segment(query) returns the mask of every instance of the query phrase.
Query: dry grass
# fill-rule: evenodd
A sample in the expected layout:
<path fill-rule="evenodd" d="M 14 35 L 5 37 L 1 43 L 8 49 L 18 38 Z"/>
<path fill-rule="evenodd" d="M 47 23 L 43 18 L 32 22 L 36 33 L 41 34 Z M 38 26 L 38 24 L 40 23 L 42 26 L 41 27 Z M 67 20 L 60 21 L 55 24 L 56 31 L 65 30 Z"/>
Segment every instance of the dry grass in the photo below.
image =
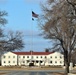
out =
<path fill-rule="evenodd" d="M 1 73 L 0 74 L 1 75 L 8 74 L 3 72 Z"/>
<path fill-rule="evenodd" d="M 22 66 L 24 67 L 16 66 L 11 66 L 9 67 L 0 67 L 0 70 L 26 70 L 24 71 L 31 70 L 35 71 L 38 70 L 65 70 L 63 68 L 59 67 L 26 67 Z M 60 73 L 56 72 L 57 73 L 53 73 L 53 75 L 66 75 L 64 73 Z M 6 73 L 8 72 L 4 72 L 0 73 L 0 75 L 8 74 Z M 74 69 L 75 71 L 76 69 L 76 68 Z M 50 71 L 49 73 L 51 74 Z"/>
<path fill-rule="evenodd" d="M 66 75 L 63 73 L 53 73 L 53 75 Z"/>
<path fill-rule="evenodd" d="M 0 70 L 63 70 L 63 68 L 59 68 L 51 67 L 14 67 L 10 66 L 12 67 L 0 67 Z"/>

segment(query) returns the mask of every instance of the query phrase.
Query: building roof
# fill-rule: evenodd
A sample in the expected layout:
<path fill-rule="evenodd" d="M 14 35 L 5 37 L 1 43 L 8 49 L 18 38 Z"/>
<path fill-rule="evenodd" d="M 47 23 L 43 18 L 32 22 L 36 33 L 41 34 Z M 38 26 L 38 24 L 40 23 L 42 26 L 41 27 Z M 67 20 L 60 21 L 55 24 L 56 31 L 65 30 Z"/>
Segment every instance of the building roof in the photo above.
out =
<path fill-rule="evenodd" d="M 13 52 L 14 54 L 21 55 L 48 55 L 53 53 L 55 52 Z"/>

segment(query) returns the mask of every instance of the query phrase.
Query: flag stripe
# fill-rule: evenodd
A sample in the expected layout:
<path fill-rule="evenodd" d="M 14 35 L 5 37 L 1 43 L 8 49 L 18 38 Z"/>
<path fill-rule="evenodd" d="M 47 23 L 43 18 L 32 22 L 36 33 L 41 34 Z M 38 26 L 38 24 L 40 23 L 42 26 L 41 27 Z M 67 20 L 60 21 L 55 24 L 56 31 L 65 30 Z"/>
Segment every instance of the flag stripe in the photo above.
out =
<path fill-rule="evenodd" d="M 36 13 L 32 11 L 32 17 L 38 18 L 38 14 L 36 14 Z"/>

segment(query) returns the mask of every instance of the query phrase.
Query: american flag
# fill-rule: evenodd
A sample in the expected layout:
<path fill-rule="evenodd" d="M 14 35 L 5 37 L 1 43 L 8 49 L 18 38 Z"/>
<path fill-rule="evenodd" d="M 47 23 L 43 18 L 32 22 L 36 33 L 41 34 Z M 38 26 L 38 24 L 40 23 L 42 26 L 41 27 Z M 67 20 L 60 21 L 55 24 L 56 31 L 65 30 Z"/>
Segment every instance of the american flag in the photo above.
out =
<path fill-rule="evenodd" d="M 32 17 L 38 18 L 39 15 L 32 11 Z"/>

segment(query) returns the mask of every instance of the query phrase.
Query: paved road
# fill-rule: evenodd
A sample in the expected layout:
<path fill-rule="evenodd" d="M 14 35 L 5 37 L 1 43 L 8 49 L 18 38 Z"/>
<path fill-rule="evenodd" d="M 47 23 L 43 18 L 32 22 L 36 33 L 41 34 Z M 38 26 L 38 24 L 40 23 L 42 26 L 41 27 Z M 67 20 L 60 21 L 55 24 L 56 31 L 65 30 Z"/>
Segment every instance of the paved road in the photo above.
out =
<path fill-rule="evenodd" d="M 19 70 L 21 71 L 16 70 L 18 71 L 14 70 L 10 71 L 11 70 L 6 71 L 8 70 L 0 70 L 0 74 L 2 71 L 2 73 L 6 72 L 4 73 L 8 73 L 4 75 L 53 75 L 53 73 L 58 72 L 64 72 L 64 70 L 48 70 L 44 71 L 46 70 L 42 71 L 37 70 L 39 71 L 23 71 Z M 76 72 L 76 69 L 75 71 L 73 70 L 72 72 Z"/>
<path fill-rule="evenodd" d="M 3 72 L 8 73 L 4 75 L 54 75 L 52 73 L 48 74 L 50 73 L 46 71 L 0 71 L 1 72 Z"/>
<path fill-rule="evenodd" d="M 48 75 L 48 73 L 44 72 L 22 72 L 16 71 L 18 72 L 12 72 L 6 75 Z"/>
<path fill-rule="evenodd" d="M 7 74 L 4 75 L 52 75 L 54 74 L 50 74 L 47 72 L 39 72 L 35 71 L 37 72 L 34 72 L 30 71 L 32 72 L 22 71 L 8 71 Z"/>

